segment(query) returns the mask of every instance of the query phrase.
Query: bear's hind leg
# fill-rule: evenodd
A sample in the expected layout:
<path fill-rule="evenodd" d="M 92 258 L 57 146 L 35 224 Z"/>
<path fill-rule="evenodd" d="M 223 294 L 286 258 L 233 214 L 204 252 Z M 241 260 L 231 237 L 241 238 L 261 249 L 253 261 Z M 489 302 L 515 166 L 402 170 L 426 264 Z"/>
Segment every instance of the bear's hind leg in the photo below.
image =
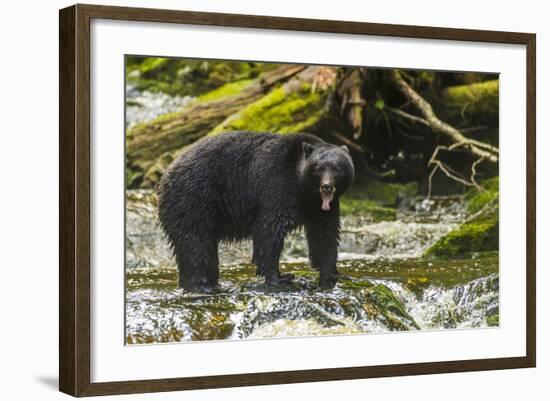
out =
<path fill-rule="evenodd" d="M 219 267 L 217 241 L 209 235 L 194 235 L 194 238 L 188 238 L 188 240 L 175 246 L 175 252 L 179 273 L 179 287 L 193 291 L 208 291 L 217 286 L 219 275 Z"/>

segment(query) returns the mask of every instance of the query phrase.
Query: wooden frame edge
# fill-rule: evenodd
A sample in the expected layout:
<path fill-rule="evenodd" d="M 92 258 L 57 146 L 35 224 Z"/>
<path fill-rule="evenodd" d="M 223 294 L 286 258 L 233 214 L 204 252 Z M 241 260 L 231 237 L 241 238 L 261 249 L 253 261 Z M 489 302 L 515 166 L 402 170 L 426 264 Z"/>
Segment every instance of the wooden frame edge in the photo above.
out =
<path fill-rule="evenodd" d="M 60 98 L 59 107 L 60 131 L 59 208 L 60 239 L 59 250 L 60 265 L 59 292 L 59 376 L 59 390 L 74 396 L 81 395 L 90 384 L 90 211 L 90 175 L 89 162 L 90 152 L 89 131 L 90 127 L 89 112 L 89 17 L 79 5 L 59 10 L 59 58 L 60 68 L 59 82 Z"/>
<path fill-rule="evenodd" d="M 85 396 L 152 392 L 338 380 L 520 368 L 536 367 L 536 102 L 536 34 L 505 32 L 323 20 L 151 9 L 78 4 L 59 11 L 59 118 L 60 122 L 59 145 L 60 156 L 59 175 L 59 390 L 74 396 Z M 532 156 L 527 158 L 527 248 L 526 357 L 520 357 L 345 368 L 339 368 L 180 378 L 94 383 L 90 381 L 90 136 L 90 65 L 90 22 L 92 18 L 252 28 L 259 28 L 414 38 L 505 43 L 527 45 L 527 152 Z"/>
<path fill-rule="evenodd" d="M 526 252 L 527 256 L 526 265 L 526 293 L 527 297 L 526 304 L 526 351 L 529 367 L 536 367 L 536 339 L 537 335 L 536 308 L 536 34 L 529 34 L 526 41 L 526 79 L 527 97 L 526 101 L 527 163 L 526 181 L 527 185 L 526 203 L 527 207 L 526 236 Z"/>
<path fill-rule="evenodd" d="M 75 174 L 74 167 L 75 153 L 74 149 L 76 132 L 74 111 L 76 99 L 75 79 L 75 6 L 60 11 L 59 16 L 59 132 L 59 282 L 59 390 L 74 396 L 75 392 L 75 379 L 76 361 L 74 357 L 76 350 L 76 334 L 75 330 L 76 316 L 75 304 L 76 296 L 74 284 L 75 270 L 75 217 L 74 204 Z"/>

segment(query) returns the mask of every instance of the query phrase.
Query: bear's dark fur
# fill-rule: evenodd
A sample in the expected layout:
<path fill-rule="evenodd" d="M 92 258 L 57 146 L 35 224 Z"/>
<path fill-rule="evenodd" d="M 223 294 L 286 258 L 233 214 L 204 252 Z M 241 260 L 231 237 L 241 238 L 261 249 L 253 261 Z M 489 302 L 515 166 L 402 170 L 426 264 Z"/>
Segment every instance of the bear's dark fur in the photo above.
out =
<path fill-rule="evenodd" d="M 311 266 L 320 271 L 320 284 L 324 287 L 333 287 L 338 273 L 336 267 L 340 223 L 339 214 L 339 196 L 353 183 L 354 167 L 346 147 L 329 144 L 314 136 L 307 134 L 283 135 L 266 133 L 234 132 L 204 139 L 195 144 L 172 163 L 163 176 L 159 188 L 159 211 L 160 221 L 173 248 L 179 270 L 179 286 L 193 290 L 205 290 L 217 285 L 219 274 L 217 246 L 219 241 L 236 241 L 248 238 L 253 240 L 252 262 L 257 265 L 257 274 L 264 276 L 268 285 L 275 285 L 289 281 L 293 277 L 280 274 L 278 264 L 285 237 L 291 231 L 303 225 L 307 237 Z"/>

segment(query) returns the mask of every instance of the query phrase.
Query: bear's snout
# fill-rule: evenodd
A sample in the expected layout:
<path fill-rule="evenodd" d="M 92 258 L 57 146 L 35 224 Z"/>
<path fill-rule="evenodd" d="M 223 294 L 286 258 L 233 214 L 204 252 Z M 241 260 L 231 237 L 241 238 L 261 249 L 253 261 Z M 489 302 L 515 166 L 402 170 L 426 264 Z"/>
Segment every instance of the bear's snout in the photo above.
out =
<path fill-rule="evenodd" d="M 321 209 L 324 211 L 329 211 L 331 207 L 330 204 L 334 198 L 335 188 L 334 184 L 332 180 L 328 180 L 322 179 L 320 186 L 320 193 L 322 202 Z"/>

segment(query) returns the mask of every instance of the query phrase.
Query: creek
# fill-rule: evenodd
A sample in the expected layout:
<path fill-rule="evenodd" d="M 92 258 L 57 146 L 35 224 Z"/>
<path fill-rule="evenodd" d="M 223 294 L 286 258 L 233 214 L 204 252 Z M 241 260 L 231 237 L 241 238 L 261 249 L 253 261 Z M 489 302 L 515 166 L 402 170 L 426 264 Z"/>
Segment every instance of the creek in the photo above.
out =
<path fill-rule="evenodd" d="M 307 259 L 307 248 L 303 232 L 295 232 L 288 236 L 280 261 L 281 271 L 295 274 L 295 281 L 287 287 L 275 289 L 267 288 L 255 274 L 255 267 L 250 264 L 251 242 L 220 244 L 220 287 L 212 294 L 182 292 L 177 286 L 177 269 L 165 237 L 157 222 L 156 197 L 151 190 L 128 190 L 126 205 L 126 339 L 128 344 L 201 340 L 240 339 L 390 332 L 394 331 L 480 328 L 498 325 L 499 309 L 499 266 L 497 253 L 475 255 L 465 260 L 429 260 L 422 258 L 423 251 L 467 218 L 465 208 L 460 200 L 437 200 L 413 199 L 406 210 L 399 211 L 394 221 L 375 221 L 367 215 L 343 216 L 338 268 L 342 276 L 333 290 L 320 290 L 317 285 L 318 273 L 310 268 Z"/>

